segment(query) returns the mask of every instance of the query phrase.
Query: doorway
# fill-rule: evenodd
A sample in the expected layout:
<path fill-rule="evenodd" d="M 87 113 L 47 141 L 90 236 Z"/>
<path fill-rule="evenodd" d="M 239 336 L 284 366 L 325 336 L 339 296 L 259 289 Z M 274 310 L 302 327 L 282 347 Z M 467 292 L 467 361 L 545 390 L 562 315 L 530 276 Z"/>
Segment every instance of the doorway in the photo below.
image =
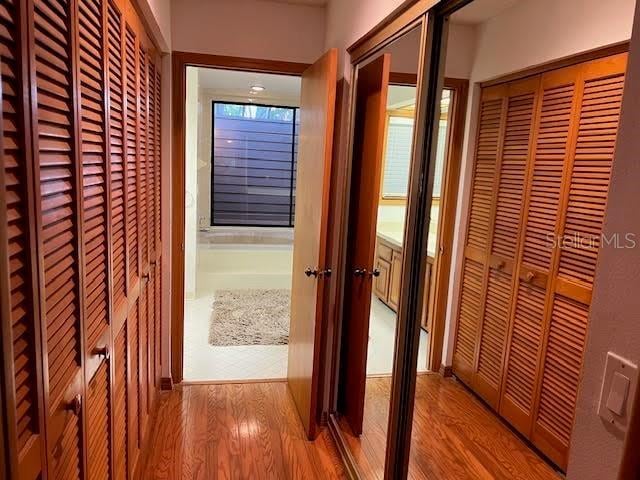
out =
<path fill-rule="evenodd" d="M 184 379 L 189 382 L 218 381 L 280 380 L 286 378 L 289 330 L 297 155 L 301 77 L 190 66 L 186 70 L 185 220 Z"/>

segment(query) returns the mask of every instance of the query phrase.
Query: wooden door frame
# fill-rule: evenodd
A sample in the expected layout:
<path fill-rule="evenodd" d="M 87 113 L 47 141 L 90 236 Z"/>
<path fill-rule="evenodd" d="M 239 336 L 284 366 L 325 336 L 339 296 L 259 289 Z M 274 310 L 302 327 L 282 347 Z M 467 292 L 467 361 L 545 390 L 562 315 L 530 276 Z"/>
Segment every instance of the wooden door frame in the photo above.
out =
<path fill-rule="evenodd" d="M 186 67 L 190 66 L 249 72 L 265 73 L 295 76 L 300 76 L 311 64 L 261 59 L 213 55 L 193 52 L 173 51 L 172 56 L 172 147 L 171 174 L 172 178 L 171 209 L 172 226 L 170 251 L 171 255 L 171 313 L 170 318 L 171 344 L 170 351 L 171 383 L 180 383 L 183 379 L 184 326 L 184 247 L 185 225 L 185 116 L 186 82 Z"/>

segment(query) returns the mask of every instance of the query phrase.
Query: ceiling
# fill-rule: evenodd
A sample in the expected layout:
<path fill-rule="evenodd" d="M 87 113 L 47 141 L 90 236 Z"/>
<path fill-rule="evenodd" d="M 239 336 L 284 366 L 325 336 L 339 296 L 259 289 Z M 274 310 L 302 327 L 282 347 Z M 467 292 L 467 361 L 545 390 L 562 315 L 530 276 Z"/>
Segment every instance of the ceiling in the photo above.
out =
<path fill-rule="evenodd" d="M 451 23 L 473 25 L 482 23 L 496 16 L 509 8 L 520 0 L 474 0 L 473 2 L 454 13 L 451 17 Z"/>
<path fill-rule="evenodd" d="M 278 103 L 282 105 L 297 106 L 300 100 L 301 78 L 294 76 L 278 75 L 215 69 L 209 68 L 198 68 L 198 76 L 201 89 L 215 90 L 215 94 L 221 97 L 235 97 L 240 101 L 246 102 L 251 99 L 256 103 Z M 264 91 L 252 94 L 250 88 L 253 84 L 265 87 Z"/>

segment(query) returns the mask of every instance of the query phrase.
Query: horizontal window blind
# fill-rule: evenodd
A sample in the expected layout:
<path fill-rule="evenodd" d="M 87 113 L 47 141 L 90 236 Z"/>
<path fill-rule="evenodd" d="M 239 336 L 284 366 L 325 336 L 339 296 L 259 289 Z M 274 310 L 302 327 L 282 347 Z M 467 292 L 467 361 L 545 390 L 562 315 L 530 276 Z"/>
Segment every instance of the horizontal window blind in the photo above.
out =
<path fill-rule="evenodd" d="M 248 104 L 213 102 L 211 202 L 211 223 L 215 226 L 293 226 L 297 140 L 298 113 L 297 108 Z"/>
<path fill-rule="evenodd" d="M 408 177 L 410 165 L 414 122 L 413 118 L 399 116 L 389 115 L 388 119 L 384 169 L 383 175 L 382 197 L 407 197 Z"/>

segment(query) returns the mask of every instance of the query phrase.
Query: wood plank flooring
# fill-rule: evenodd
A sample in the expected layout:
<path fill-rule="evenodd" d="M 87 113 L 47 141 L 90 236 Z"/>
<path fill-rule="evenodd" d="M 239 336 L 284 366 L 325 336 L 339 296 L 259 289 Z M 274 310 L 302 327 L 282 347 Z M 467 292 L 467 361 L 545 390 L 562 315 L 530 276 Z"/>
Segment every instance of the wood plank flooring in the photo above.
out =
<path fill-rule="evenodd" d="M 313 443 L 307 440 L 286 383 L 266 383 L 184 386 L 164 395 L 159 411 L 144 478 L 162 480 L 199 479 L 331 479 L 346 478 L 337 450 L 326 428 Z"/>
<path fill-rule="evenodd" d="M 479 400 L 454 379 L 434 374 L 418 375 L 416 391 L 409 478 L 414 479 L 462 480 L 467 479 L 513 479 L 558 480 L 558 474 Z M 359 438 L 353 436 L 346 422 L 342 418 L 339 423 L 362 477 L 366 479 L 383 479 L 387 424 L 391 378 L 368 378 L 366 391 L 363 435 Z"/>

